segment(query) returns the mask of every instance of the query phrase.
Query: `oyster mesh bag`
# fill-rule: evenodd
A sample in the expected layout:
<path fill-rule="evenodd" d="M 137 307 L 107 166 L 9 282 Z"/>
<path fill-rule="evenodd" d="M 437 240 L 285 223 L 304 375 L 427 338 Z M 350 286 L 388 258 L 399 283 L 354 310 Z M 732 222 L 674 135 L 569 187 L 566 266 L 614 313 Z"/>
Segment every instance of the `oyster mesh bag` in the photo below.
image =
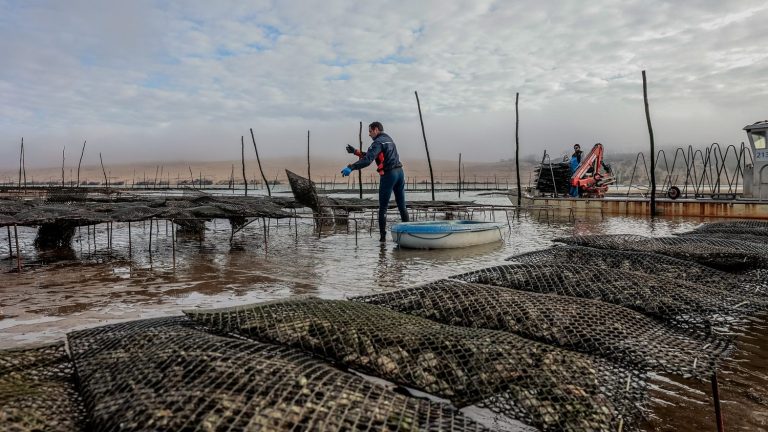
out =
<path fill-rule="evenodd" d="M 0 429 L 7 431 L 79 431 L 83 423 L 84 413 L 82 404 L 75 387 L 72 364 L 64 348 L 64 342 L 34 348 L 5 350 L 0 351 Z"/>
<path fill-rule="evenodd" d="M 292 430 L 296 431 L 387 430 L 473 431 L 483 429 L 448 405 L 430 402 L 400 395 L 356 375 L 340 371 L 297 350 L 207 333 L 183 317 L 135 321 L 74 332 L 68 335 L 86 407 L 91 417 L 91 429 L 100 431 L 119 430 Z"/>
<path fill-rule="evenodd" d="M 710 231 L 703 232 L 694 230 L 694 231 L 687 232 L 676 234 L 677 237 L 686 238 L 720 239 L 730 240 L 731 241 L 748 242 L 755 243 L 759 245 L 765 245 L 768 241 L 768 236 L 759 234 L 745 232 L 743 231 L 720 231 L 708 232 Z"/>
<path fill-rule="evenodd" d="M 698 236 L 666 237 L 646 237 L 637 235 L 620 234 L 616 235 L 586 235 L 555 239 L 554 241 L 567 244 L 605 249 L 646 252 L 656 253 L 694 262 L 727 271 L 747 270 L 758 268 L 768 268 L 768 245 L 729 239 L 713 238 Z"/>
<path fill-rule="evenodd" d="M 693 262 L 654 253 L 600 249 L 590 247 L 563 245 L 546 249 L 508 257 L 506 261 L 528 264 L 559 264 L 582 263 L 586 266 L 596 269 L 614 269 L 656 275 L 673 279 L 681 280 L 747 295 L 751 293 L 764 295 L 768 292 L 767 287 L 753 278 L 737 276 L 717 269 Z"/>
<path fill-rule="evenodd" d="M 709 336 L 694 337 L 666 326 L 651 318 L 623 307 L 592 300 L 526 292 L 452 280 L 440 280 L 420 286 L 356 298 L 350 300 L 384 306 L 397 311 L 422 317 L 446 324 L 506 331 L 531 339 L 589 354 L 597 355 L 632 367 L 708 379 L 721 358 L 726 355 L 730 347 L 730 341 Z"/>
<path fill-rule="evenodd" d="M 739 325 L 748 315 L 768 309 L 768 303 L 763 299 L 759 299 L 687 282 L 644 274 L 613 269 L 609 271 L 582 266 L 562 264 L 511 264 L 487 268 L 450 277 L 472 283 L 486 284 L 534 292 L 591 299 L 626 307 L 684 328 L 699 328 L 710 332 L 712 325 Z"/>
<path fill-rule="evenodd" d="M 738 221 L 727 221 L 707 223 L 693 229 L 692 232 L 701 233 L 728 233 L 745 234 L 757 236 L 768 236 L 768 221 L 752 220 L 740 220 Z"/>
<path fill-rule="evenodd" d="M 366 303 L 305 297 L 223 309 L 184 311 L 193 319 L 214 329 L 232 332 L 246 337 L 298 347 L 350 368 L 451 400 L 456 406 L 478 405 L 545 430 L 596 430 L 617 429 L 620 422 L 626 427 L 638 412 L 638 404 L 643 400 L 645 377 L 614 363 L 528 340 L 507 332 L 449 326 Z"/>

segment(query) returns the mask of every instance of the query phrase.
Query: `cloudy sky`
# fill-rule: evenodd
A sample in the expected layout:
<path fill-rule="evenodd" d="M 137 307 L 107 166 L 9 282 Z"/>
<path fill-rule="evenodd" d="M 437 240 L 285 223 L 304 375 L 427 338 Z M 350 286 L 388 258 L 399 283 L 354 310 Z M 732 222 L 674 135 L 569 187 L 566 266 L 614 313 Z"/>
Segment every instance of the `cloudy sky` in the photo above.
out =
<path fill-rule="evenodd" d="M 414 92 L 419 92 L 432 157 L 454 160 L 461 151 L 465 160 L 492 161 L 514 155 L 515 92 L 520 92 L 520 137 L 523 154 L 560 153 L 574 143 L 603 142 L 609 152 L 645 149 L 648 139 L 642 96 L 642 69 L 647 71 L 652 118 L 657 143 L 669 146 L 743 142 L 742 126 L 768 117 L 768 4 L 765 0 L 645 1 L 451 1 L 182 1 L 163 0 L 99 1 L 0 1 L 0 169 L 17 165 L 19 141 L 24 138 L 28 167 L 59 164 L 64 146 L 69 160 L 77 160 L 83 140 L 88 140 L 85 163 L 98 163 L 98 151 L 110 162 L 239 159 L 241 134 L 249 144 L 249 128 L 253 128 L 262 157 L 304 155 L 307 129 L 312 130 L 312 152 L 319 157 L 337 157 L 345 164 L 344 144 L 357 142 L 358 122 L 382 121 L 406 159 L 425 156 Z"/>

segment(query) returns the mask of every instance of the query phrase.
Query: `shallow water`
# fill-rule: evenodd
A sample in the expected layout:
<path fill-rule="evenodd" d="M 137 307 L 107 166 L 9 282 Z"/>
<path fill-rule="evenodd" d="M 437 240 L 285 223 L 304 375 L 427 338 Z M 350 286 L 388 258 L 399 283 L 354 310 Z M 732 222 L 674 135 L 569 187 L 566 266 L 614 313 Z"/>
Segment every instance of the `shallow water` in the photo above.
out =
<path fill-rule="evenodd" d="M 224 219 L 208 223 L 204 238 L 178 235 L 174 260 L 170 223 L 161 222 L 153 226 L 151 256 L 149 250 L 149 223 L 132 223 L 129 250 L 127 224 L 115 224 L 111 251 L 107 246 L 106 225 L 96 227 L 96 245 L 83 226 L 69 251 L 52 256 L 37 256 L 32 245 L 35 229 L 19 227 L 23 266 L 21 274 L 15 273 L 16 260 L 8 260 L 8 243 L 2 230 L 0 235 L 0 306 L 0 348 L 61 339 L 71 330 L 125 320 L 179 314 L 183 308 L 218 307 L 282 298 L 298 294 L 310 294 L 326 298 L 344 298 L 418 284 L 455 274 L 502 263 L 510 255 L 548 247 L 553 238 L 575 234 L 602 233 L 629 233 L 658 236 L 689 230 L 702 220 L 684 219 L 651 221 L 636 217 L 577 217 L 575 221 L 547 219 L 533 213 L 510 219 L 504 242 L 457 250 L 425 251 L 399 249 L 391 242 L 381 246 L 376 232 L 370 233 L 370 214 L 359 217 L 356 242 L 354 223 L 347 228 L 316 230 L 311 221 L 269 221 L 266 230 L 259 219 L 235 235 L 231 246 L 229 224 Z M 721 394 L 727 430 L 754 430 L 768 427 L 768 331 L 757 322 L 720 376 Z M 646 430 L 687 430 L 716 429 L 709 384 L 659 377 L 655 382 Z M 507 197 L 471 196 L 477 203 L 509 205 Z M 506 213 L 474 213 L 475 219 L 507 222 Z M 456 193 L 442 193 L 435 198 L 456 200 Z M 429 199 L 428 194 L 410 193 L 409 199 Z"/>

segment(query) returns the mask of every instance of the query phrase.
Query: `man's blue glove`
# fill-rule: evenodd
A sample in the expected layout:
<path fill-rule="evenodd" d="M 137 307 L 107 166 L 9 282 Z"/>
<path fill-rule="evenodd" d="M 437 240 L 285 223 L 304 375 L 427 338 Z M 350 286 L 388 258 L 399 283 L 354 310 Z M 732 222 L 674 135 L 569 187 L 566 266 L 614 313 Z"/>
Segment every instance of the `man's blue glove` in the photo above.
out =
<path fill-rule="evenodd" d="M 351 168 L 347 166 L 341 172 L 342 176 L 345 177 L 350 175 L 352 171 L 352 169 Z"/>

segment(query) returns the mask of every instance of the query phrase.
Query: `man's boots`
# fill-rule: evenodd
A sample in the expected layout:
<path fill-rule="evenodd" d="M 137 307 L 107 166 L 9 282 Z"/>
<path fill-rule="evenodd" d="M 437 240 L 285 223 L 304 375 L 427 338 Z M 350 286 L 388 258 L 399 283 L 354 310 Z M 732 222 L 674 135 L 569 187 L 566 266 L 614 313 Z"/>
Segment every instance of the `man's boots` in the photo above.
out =
<path fill-rule="evenodd" d="M 382 243 L 386 242 L 386 232 L 382 232 L 381 234 L 380 232 L 380 242 Z"/>

